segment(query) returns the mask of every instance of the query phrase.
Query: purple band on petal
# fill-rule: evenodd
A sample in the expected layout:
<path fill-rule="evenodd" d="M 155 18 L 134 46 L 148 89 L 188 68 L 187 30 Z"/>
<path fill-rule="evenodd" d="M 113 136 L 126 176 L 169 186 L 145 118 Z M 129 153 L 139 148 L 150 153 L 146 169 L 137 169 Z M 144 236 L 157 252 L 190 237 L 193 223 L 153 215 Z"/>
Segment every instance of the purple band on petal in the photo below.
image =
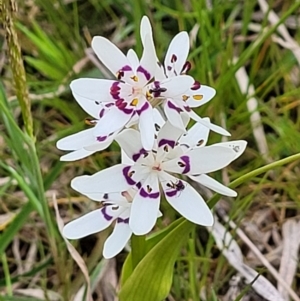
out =
<path fill-rule="evenodd" d="M 102 142 L 106 140 L 107 138 L 107 136 L 99 136 L 96 138 L 98 142 Z"/>
<path fill-rule="evenodd" d="M 140 65 L 137 69 L 137 72 L 139 72 L 143 73 L 147 80 L 149 81 L 151 78 L 151 76 L 149 72 Z"/>
<path fill-rule="evenodd" d="M 146 198 L 157 199 L 159 196 L 160 195 L 159 192 L 150 193 L 146 192 L 144 188 L 141 188 L 140 192 L 139 192 L 142 197 Z"/>
<path fill-rule="evenodd" d="M 188 173 L 190 170 L 190 158 L 187 156 L 181 156 L 180 158 L 185 164 L 184 170 L 181 172 L 184 174 Z"/>
<path fill-rule="evenodd" d="M 107 207 L 103 207 L 101 210 L 101 212 L 104 218 L 108 221 L 112 220 L 113 217 L 108 214 L 107 213 L 106 211 Z"/>
<path fill-rule="evenodd" d="M 128 115 L 132 114 L 133 110 L 134 109 L 128 108 L 127 109 L 127 104 L 124 99 L 121 99 L 121 98 L 117 100 L 115 104 L 118 109 L 124 113 Z"/>
<path fill-rule="evenodd" d="M 164 145 L 168 145 L 172 148 L 176 147 L 175 146 L 175 142 L 174 140 L 162 139 L 161 139 L 158 144 L 158 147 L 160 147 Z"/>
<path fill-rule="evenodd" d="M 144 102 L 146 103 L 140 108 L 142 109 L 136 110 L 136 111 L 138 115 L 139 115 L 143 114 L 141 113 L 145 111 L 149 108 L 149 103 L 148 102 Z"/>
<path fill-rule="evenodd" d="M 178 191 L 175 189 L 173 190 L 165 191 L 165 194 L 170 197 L 172 197 L 176 196 L 176 195 Z"/>
<path fill-rule="evenodd" d="M 109 103 L 104 106 L 108 108 L 114 105 L 114 103 Z"/>
<path fill-rule="evenodd" d="M 114 82 L 110 88 L 110 92 L 111 96 L 115 99 L 118 99 L 119 97 L 120 92 L 119 94 L 119 92 L 121 88 L 119 85 L 119 82 Z"/>
<path fill-rule="evenodd" d="M 135 185 L 136 183 L 129 175 L 129 173 L 131 166 L 126 166 L 123 170 L 123 176 L 124 176 L 126 180 L 129 185 Z"/>
<path fill-rule="evenodd" d="M 140 151 L 132 156 L 133 161 L 135 162 L 143 155 L 148 154 L 148 150 L 147 152 L 146 150 L 142 148 Z"/>
<path fill-rule="evenodd" d="M 127 65 L 126 65 L 120 69 L 123 71 L 132 71 L 132 70 L 131 66 Z"/>
<path fill-rule="evenodd" d="M 178 112 L 176 113 L 180 113 L 182 111 L 181 108 L 180 108 L 176 106 L 170 101 L 168 101 L 167 104 L 169 108 L 174 110 Z"/>
<path fill-rule="evenodd" d="M 129 222 L 129 218 L 124 219 L 120 217 L 117 218 L 117 223 L 123 223 L 128 224 Z"/>

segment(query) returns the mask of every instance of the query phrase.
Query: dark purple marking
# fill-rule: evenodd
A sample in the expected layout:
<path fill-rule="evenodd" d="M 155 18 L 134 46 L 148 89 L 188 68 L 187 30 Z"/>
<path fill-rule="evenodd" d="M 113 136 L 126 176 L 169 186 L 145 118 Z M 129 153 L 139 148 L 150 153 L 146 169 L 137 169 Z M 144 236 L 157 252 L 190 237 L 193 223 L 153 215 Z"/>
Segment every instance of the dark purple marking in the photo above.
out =
<path fill-rule="evenodd" d="M 107 108 L 108 108 L 114 105 L 114 103 L 109 103 L 104 106 Z"/>
<path fill-rule="evenodd" d="M 100 110 L 102 111 L 99 112 L 99 118 L 102 118 L 104 116 L 105 110 L 104 108 Z"/>
<path fill-rule="evenodd" d="M 184 174 L 188 173 L 190 170 L 190 158 L 187 156 L 181 156 L 180 158 L 185 164 L 184 170 L 181 172 Z"/>
<path fill-rule="evenodd" d="M 124 113 L 128 115 L 132 114 L 133 110 L 134 109 L 128 108 L 127 109 L 127 104 L 124 99 L 121 99 L 121 98 L 117 100 L 116 103 L 115 102 L 117 108 Z"/>
<path fill-rule="evenodd" d="M 96 138 L 98 142 L 102 142 L 106 140 L 107 138 L 107 136 L 99 136 Z"/>
<path fill-rule="evenodd" d="M 169 108 L 174 110 L 178 112 L 176 113 L 180 113 L 182 110 L 182 109 L 176 106 L 170 101 L 168 101 L 167 104 Z"/>
<path fill-rule="evenodd" d="M 137 72 L 139 72 L 143 73 L 148 81 L 151 79 L 151 76 L 149 72 L 140 65 L 137 69 Z"/>
<path fill-rule="evenodd" d="M 176 195 L 178 191 L 175 189 L 173 190 L 165 191 L 165 194 L 170 197 L 172 197 L 176 196 Z"/>
<path fill-rule="evenodd" d="M 188 112 L 192 111 L 190 110 L 192 109 L 188 106 L 184 106 L 184 109 Z"/>
<path fill-rule="evenodd" d="M 137 188 L 140 189 L 142 185 L 141 182 L 137 182 L 136 185 Z"/>
<path fill-rule="evenodd" d="M 114 82 L 110 88 L 110 92 L 111 96 L 115 99 L 118 99 L 119 97 L 120 92 L 119 92 L 121 88 L 119 85 L 119 82 Z"/>
<path fill-rule="evenodd" d="M 136 110 L 136 111 L 138 115 L 139 115 L 143 114 L 141 113 L 145 111 L 149 108 L 149 103 L 148 102 L 144 102 L 146 103 L 140 108 L 142 109 Z"/>
<path fill-rule="evenodd" d="M 175 141 L 174 140 L 162 139 L 161 139 L 158 144 L 158 147 L 160 147 L 164 145 L 168 145 L 172 148 L 174 148 L 175 144 Z"/>
<path fill-rule="evenodd" d="M 126 180 L 129 185 L 135 185 L 136 183 L 129 175 L 129 173 L 131 166 L 125 166 L 127 167 L 123 168 L 123 176 L 124 176 Z"/>
<path fill-rule="evenodd" d="M 120 69 L 123 71 L 132 71 L 132 70 L 131 66 L 127 65 L 126 65 Z"/>
<path fill-rule="evenodd" d="M 126 218 L 124 219 L 120 217 L 117 218 L 117 223 L 123 223 L 128 224 L 129 222 L 129 218 Z"/>
<path fill-rule="evenodd" d="M 196 80 L 191 88 L 191 90 L 198 90 L 201 86 L 200 82 L 197 81 Z"/>
<path fill-rule="evenodd" d="M 187 60 L 183 66 L 182 71 L 181 69 L 181 73 L 185 73 L 184 74 L 188 72 L 191 68 L 191 63 L 188 61 Z"/>
<path fill-rule="evenodd" d="M 177 56 L 174 54 L 172 54 L 171 61 L 173 63 L 177 61 Z"/>
<path fill-rule="evenodd" d="M 172 67 L 171 66 L 167 66 L 168 71 L 171 71 L 172 69 Z"/>
<path fill-rule="evenodd" d="M 139 192 L 142 197 L 146 198 L 157 199 L 159 197 L 160 193 L 158 192 L 150 193 L 146 192 L 146 191 L 143 187 L 139 190 L 141 191 Z"/>
<path fill-rule="evenodd" d="M 148 152 L 144 149 L 142 148 L 140 151 L 132 156 L 133 161 L 135 162 L 143 155 L 148 154 Z"/>
<path fill-rule="evenodd" d="M 108 193 L 106 193 L 103 195 L 103 199 L 108 199 Z"/>
<path fill-rule="evenodd" d="M 108 221 L 112 220 L 113 217 L 109 215 L 106 211 L 107 207 L 103 207 L 101 210 L 101 214 L 102 213 L 104 218 Z"/>
<path fill-rule="evenodd" d="M 150 93 L 153 93 L 153 96 L 156 97 L 160 97 L 161 95 L 161 93 L 163 93 L 167 91 L 167 89 L 163 87 L 160 86 L 160 82 L 158 81 L 156 81 L 152 84 L 154 84 L 154 87 L 150 89 L 149 90 Z"/>

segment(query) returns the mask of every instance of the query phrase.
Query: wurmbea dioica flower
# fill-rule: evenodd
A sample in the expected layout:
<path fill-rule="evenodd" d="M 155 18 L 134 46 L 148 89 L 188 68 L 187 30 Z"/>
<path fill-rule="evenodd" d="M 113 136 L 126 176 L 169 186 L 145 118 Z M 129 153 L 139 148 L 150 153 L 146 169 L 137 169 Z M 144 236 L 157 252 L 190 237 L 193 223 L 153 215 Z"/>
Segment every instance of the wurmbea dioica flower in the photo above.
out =
<path fill-rule="evenodd" d="M 98 57 L 107 68 L 116 76 L 117 80 L 113 80 L 84 78 L 73 81 L 70 86 L 74 96 L 83 109 L 98 119 L 93 132 L 94 136 L 99 140 L 104 141 L 110 134 L 120 130 L 134 118 L 138 118 L 138 126 L 141 133 L 143 147 L 148 150 L 152 149 L 154 141 L 154 130 L 153 109 L 152 104 L 156 104 L 156 99 L 160 98 L 165 99 L 174 99 L 185 93 L 194 83 L 193 77 L 185 75 L 180 75 L 176 77 L 159 80 L 154 79 L 155 71 L 157 67 L 157 61 L 155 49 L 150 37 L 147 33 L 142 32 L 143 28 L 141 26 L 141 36 L 143 37 L 144 45 L 143 55 L 140 60 L 131 48 L 125 56 L 113 43 L 103 37 L 94 37 L 92 41 L 92 47 Z"/>
<path fill-rule="evenodd" d="M 141 235 L 148 233 L 155 224 L 159 208 L 161 195 L 160 188 L 164 191 L 165 196 L 170 205 L 186 218 L 197 224 L 208 226 L 213 225 L 213 215 L 203 199 L 191 185 L 182 179 L 176 178 L 173 174 L 179 174 L 197 178 L 198 176 L 221 169 L 237 158 L 245 148 L 246 141 L 232 141 L 230 145 L 226 143 L 220 143 L 209 146 L 195 147 L 199 142 L 198 135 L 182 140 L 183 146 L 179 144 L 183 131 L 173 126 L 167 120 L 158 133 L 153 149 L 149 151 L 143 147 L 141 133 L 133 129 L 125 129 L 115 138 L 127 156 L 126 164 L 119 164 L 99 172 L 91 176 L 81 176 L 72 180 L 71 187 L 92 198 L 102 192 L 108 193 L 127 190 L 132 187 L 138 190 L 132 201 L 129 225 L 134 234 Z M 208 176 L 206 186 L 217 186 Z M 131 165 L 127 160 L 131 159 Z M 216 190 L 221 189 L 218 185 Z"/>
<path fill-rule="evenodd" d="M 131 202 L 136 192 L 135 190 L 131 189 L 122 193 L 115 193 L 94 195 L 93 199 L 97 201 L 103 201 L 103 207 L 88 213 L 67 224 L 63 229 L 63 235 L 69 239 L 78 239 L 103 230 L 109 227 L 114 222 L 114 229 L 111 235 L 105 240 L 103 251 L 103 256 L 106 258 L 111 258 L 118 254 L 125 246 L 132 235 L 132 231 L 129 226 L 129 222 L 131 206 Z M 161 215 L 158 211 L 157 216 Z"/>
<path fill-rule="evenodd" d="M 184 124 L 181 118 L 182 116 L 181 112 L 186 112 L 190 118 L 208 127 L 213 131 L 230 137 L 230 133 L 221 127 L 211 123 L 208 123 L 194 112 L 190 109 L 193 108 L 198 107 L 210 101 L 215 96 L 216 92 L 212 87 L 202 85 L 197 81 L 194 80 L 192 84 L 184 92 L 173 97 L 164 96 L 157 93 L 156 97 L 161 100 L 164 110 L 166 116 L 173 126 L 186 130 Z M 191 63 L 187 61 L 189 50 L 189 37 L 186 31 L 182 31 L 174 37 L 169 46 L 164 62 L 164 67 L 162 64 L 158 63 L 155 75 L 155 80 L 158 82 L 157 87 L 159 87 L 159 83 L 164 81 L 167 77 L 173 79 L 187 73 L 191 67 Z M 143 17 L 141 24 L 141 37 L 144 47 L 150 44 L 154 45 L 151 25 L 147 17 Z"/>

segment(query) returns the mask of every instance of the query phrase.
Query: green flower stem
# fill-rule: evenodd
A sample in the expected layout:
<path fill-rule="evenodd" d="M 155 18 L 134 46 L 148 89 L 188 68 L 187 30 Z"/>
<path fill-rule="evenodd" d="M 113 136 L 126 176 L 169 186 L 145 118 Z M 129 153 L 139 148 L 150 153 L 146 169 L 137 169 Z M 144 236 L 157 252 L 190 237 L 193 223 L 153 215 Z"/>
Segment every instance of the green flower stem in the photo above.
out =
<path fill-rule="evenodd" d="M 142 260 L 146 253 L 146 243 L 145 245 L 146 240 L 146 236 L 144 235 L 138 236 L 133 234 L 131 238 L 131 246 L 132 252 L 131 250 L 132 258 L 132 270 L 134 270 L 141 260 Z"/>
<path fill-rule="evenodd" d="M 253 178 L 259 175 L 267 172 L 278 167 L 291 163 L 297 160 L 300 160 L 300 153 L 296 154 L 288 157 L 269 164 L 254 170 L 242 176 L 235 180 L 231 183 L 229 185 L 230 188 L 234 188 L 238 186 L 243 183 L 244 183 Z M 208 201 L 208 205 L 211 209 L 212 208 L 214 207 L 221 197 L 221 195 L 217 194 L 216 194 Z"/>
<path fill-rule="evenodd" d="M 7 258 L 5 253 L 3 253 L 1 257 L 2 264 L 3 270 L 5 277 L 5 281 L 6 285 L 7 295 L 11 297 L 13 296 L 12 290 L 12 286 L 10 274 L 9 267 L 7 262 Z"/>
<path fill-rule="evenodd" d="M 31 112 L 31 106 L 29 98 L 29 95 L 26 83 L 26 74 L 21 54 L 21 51 L 17 35 L 14 24 L 14 15 L 17 10 L 15 0 L 2 0 L 0 3 L 0 14 L 2 18 L 4 27 L 6 33 L 6 37 L 8 49 L 8 55 L 12 72 L 17 96 L 21 109 L 26 131 L 29 136 L 33 139 L 33 122 Z"/>

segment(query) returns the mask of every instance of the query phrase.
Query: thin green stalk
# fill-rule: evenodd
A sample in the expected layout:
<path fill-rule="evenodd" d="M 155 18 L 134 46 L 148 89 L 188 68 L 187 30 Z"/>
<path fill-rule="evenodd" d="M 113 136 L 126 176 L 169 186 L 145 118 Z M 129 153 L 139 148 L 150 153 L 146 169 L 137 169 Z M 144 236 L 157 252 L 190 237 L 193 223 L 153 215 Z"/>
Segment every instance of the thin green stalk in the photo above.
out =
<path fill-rule="evenodd" d="M 9 268 L 7 261 L 7 258 L 5 253 L 3 253 L 1 257 L 2 265 L 5 278 L 7 293 L 7 295 L 11 297 L 12 295 L 12 286 L 11 279 L 10 275 Z"/>
<path fill-rule="evenodd" d="M 196 254 L 195 253 L 195 240 L 196 242 L 195 235 L 195 228 L 192 233 L 192 238 L 189 239 L 188 244 L 189 248 L 188 257 L 188 263 L 190 291 L 191 291 L 192 299 L 194 301 L 199 301 L 199 294 L 197 290 L 198 285 L 197 284 L 197 266 L 195 263 Z"/>
<path fill-rule="evenodd" d="M 2 0 L 0 3 L 0 14 L 2 18 L 4 27 L 6 34 L 6 38 L 8 49 L 8 55 L 12 72 L 17 96 L 21 109 L 26 131 L 29 136 L 33 139 L 33 122 L 31 112 L 31 106 L 29 98 L 29 95 L 26 83 L 26 74 L 21 54 L 21 49 L 19 44 L 17 35 L 14 24 L 14 15 L 17 10 L 17 6 L 15 0 Z"/>
<path fill-rule="evenodd" d="M 135 268 L 143 258 L 145 256 L 146 252 L 146 246 L 145 242 L 146 236 L 144 235 L 138 236 L 133 234 L 131 238 L 131 246 L 132 252 L 131 250 L 132 258 L 132 265 L 133 271 Z"/>
<path fill-rule="evenodd" d="M 300 160 L 300 153 L 296 154 L 288 157 L 269 164 L 254 170 L 240 177 L 232 182 L 229 186 L 230 188 L 234 188 L 261 174 L 268 172 L 268 171 L 287 164 L 291 163 L 295 161 Z M 220 195 L 216 194 L 208 201 L 208 205 L 211 209 L 212 208 L 214 207 L 221 197 Z"/>

